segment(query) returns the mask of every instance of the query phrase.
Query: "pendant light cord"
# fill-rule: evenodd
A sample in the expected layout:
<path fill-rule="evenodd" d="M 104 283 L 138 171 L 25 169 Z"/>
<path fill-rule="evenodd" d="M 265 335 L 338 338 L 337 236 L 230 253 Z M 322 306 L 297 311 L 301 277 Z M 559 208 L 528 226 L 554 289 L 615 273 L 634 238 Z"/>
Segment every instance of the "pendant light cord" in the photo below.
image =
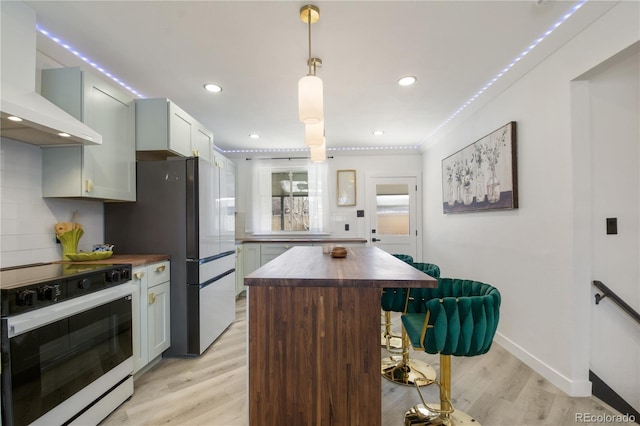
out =
<path fill-rule="evenodd" d="M 308 48 L 309 53 L 308 58 L 309 74 L 307 75 L 315 75 L 315 72 L 312 73 L 311 49 L 311 8 L 309 8 L 308 11 Z"/>

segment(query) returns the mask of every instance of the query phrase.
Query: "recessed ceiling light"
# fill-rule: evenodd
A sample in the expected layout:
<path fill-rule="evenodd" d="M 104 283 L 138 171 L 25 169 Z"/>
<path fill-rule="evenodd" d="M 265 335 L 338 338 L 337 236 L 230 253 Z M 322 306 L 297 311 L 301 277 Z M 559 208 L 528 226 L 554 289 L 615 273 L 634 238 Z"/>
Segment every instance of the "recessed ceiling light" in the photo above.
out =
<path fill-rule="evenodd" d="M 256 133 L 253 133 L 249 134 L 249 136 L 251 139 L 259 139 L 260 137 L 260 135 Z"/>
<path fill-rule="evenodd" d="M 207 91 L 214 93 L 218 93 L 222 91 L 222 87 L 216 84 L 208 83 L 209 84 L 205 84 L 204 87 Z"/>
<path fill-rule="evenodd" d="M 414 84 L 417 80 L 417 78 L 412 76 L 407 76 L 398 80 L 398 84 L 402 86 L 408 86 Z"/>
<path fill-rule="evenodd" d="M 15 116 L 8 116 L 7 118 L 12 121 L 18 122 L 23 121 L 23 119 L 19 117 Z"/>
<path fill-rule="evenodd" d="M 380 130 L 376 130 L 375 132 L 374 130 L 372 134 L 375 136 L 380 136 L 384 134 L 384 131 Z"/>
<path fill-rule="evenodd" d="M 58 136 L 65 138 L 67 138 L 71 136 L 70 134 L 64 132 L 60 132 L 59 134 L 58 132 Z"/>

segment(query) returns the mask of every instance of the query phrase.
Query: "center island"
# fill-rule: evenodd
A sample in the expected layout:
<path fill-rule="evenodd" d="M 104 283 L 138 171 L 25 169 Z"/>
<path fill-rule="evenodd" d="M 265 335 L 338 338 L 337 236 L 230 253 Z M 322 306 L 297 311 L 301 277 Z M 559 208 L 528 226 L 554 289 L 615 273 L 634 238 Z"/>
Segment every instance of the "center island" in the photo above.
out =
<path fill-rule="evenodd" d="M 347 247 L 346 258 L 335 258 L 322 252 L 322 247 L 294 247 L 245 277 L 245 283 L 248 287 L 249 369 L 249 424 L 263 426 L 322 425 L 375 426 L 381 424 L 381 360 L 380 337 L 381 315 L 381 291 L 383 287 L 437 287 L 437 280 L 376 247 Z"/>

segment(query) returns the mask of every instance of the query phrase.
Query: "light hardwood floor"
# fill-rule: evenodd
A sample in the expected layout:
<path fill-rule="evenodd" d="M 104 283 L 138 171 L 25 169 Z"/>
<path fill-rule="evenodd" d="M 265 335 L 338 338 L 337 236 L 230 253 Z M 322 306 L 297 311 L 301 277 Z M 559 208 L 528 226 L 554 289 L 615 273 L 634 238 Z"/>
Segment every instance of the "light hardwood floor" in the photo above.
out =
<path fill-rule="evenodd" d="M 161 425 L 247 426 L 246 297 L 239 297 L 236 303 L 236 320 L 216 342 L 201 357 L 188 359 L 166 358 L 136 380 L 134 395 L 103 421 L 101 425 Z M 560 426 L 582 424 L 576 421 L 576 413 L 603 414 L 618 414 L 594 398 L 570 398 L 498 345 L 494 343 L 491 350 L 483 356 L 467 358 L 452 357 L 452 401 L 456 409 L 462 410 L 473 416 L 484 426 L 527 426 L 550 425 Z M 402 426 L 405 410 L 420 402 L 415 388 L 393 384 L 382 378 L 382 425 L 387 426 Z M 439 356 L 411 351 L 411 356 L 428 362 L 438 370 Z M 422 387 L 427 402 L 439 402 L 437 385 Z M 400 325 L 399 317 L 394 315 L 394 329 Z M 606 425 L 622 424 L 610 422 Z"/>

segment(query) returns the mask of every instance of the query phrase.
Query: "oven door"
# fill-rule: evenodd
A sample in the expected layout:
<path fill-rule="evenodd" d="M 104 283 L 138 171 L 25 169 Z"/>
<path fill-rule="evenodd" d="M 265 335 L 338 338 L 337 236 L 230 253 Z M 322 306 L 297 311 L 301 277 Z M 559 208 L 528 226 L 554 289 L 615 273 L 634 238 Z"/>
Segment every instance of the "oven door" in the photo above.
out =
<path fill-rule="evenodd" d="M 132 325 L 131 284 L 126 284 L 27 313 L 2 319 L 2 359 L 3 425 L 50 424 L 61 424 L 72 420 L 112 388 L 128 378 L 132 372 Z"/>

